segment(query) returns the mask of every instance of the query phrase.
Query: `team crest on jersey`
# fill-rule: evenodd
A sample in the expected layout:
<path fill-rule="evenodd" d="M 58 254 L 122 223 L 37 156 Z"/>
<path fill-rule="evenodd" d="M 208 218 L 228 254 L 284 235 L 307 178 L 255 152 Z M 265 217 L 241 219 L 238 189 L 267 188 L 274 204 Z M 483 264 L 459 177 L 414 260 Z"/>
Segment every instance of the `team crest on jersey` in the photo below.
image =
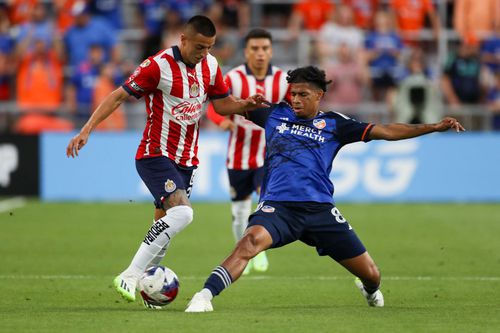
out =
<path fill-rule="evenodd" d="M 191 85 L 190 90 L 190 96 L 193 97 L 198 96 L 199 94 L 199 85 L 195 82 Z"/>
<path fill-rule="evenodd" d="M 317 128 L 321 130 L 322 129 L 326 126 L 326 121 L 323 119 L 314 119 L 313 121 L 313 125 Z"/>
<path fill-rule="evenodd" d="M 176 190 L 176 186 L 175 182 L 169 179 L 165 183 L 165 191 L 168 193 L 170 193 Z"/>
<path fill-rule="evenodd" d="M 275 208 L 271 206 L 267 205 L 266 205 L 262 207 L 261 210 L 266 213 L 273 213 L 275 210 Z"/>
<path fill-rule="evenodd" d="M 144 60 L 140 65 L 140 67 L 144 68 L 149 66 L 151 63 L 152 62 L 148 59 Z"/>

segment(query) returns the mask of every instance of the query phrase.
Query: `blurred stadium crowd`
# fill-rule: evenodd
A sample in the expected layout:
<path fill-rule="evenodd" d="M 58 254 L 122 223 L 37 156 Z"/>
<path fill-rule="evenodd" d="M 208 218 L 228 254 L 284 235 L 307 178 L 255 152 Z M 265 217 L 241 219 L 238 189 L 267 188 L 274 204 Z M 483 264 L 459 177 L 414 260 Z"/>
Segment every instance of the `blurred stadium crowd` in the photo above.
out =
<path fill-rule="evenodd" d="M 445 115 L 457 116 L 470 130 L 500 130 L 500 0 L 214 0 L 8 0 L 0 2 L 0 133 L 36 134 L 46 130 L 66 131 L 79 128 L 103 98 L 123 82 L 144 58 L 178 42 L 183 23 L 194 14 L 204 14 L 213 19 L 217 27 L 217 42 L 211 53 L 216 56 L 225 71 L 243 62 L 242 40 L 249 27 L 259 26 L 271 30 L 274 40 L 273 64 L 287 69 L 310 64 L 321 66 L 333 82 L 324 100 L 324 108 L 337 110 L 367 121 L 433 122 Z M 132 99 L 101 125 L 101 130 L 117 131 L 143 128 L 145 115 L 142 102 Z M 215 128 L 209 121 L 203 120 L 204 128 Z"/>

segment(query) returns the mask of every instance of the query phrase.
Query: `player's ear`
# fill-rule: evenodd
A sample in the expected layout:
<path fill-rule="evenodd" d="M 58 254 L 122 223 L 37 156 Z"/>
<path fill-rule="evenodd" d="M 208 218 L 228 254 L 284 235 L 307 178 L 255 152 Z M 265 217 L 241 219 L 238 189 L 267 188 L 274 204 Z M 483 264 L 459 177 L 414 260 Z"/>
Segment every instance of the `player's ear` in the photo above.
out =
<path fill-rule="evenodd" d="M 180 37 L 181 45 L 184 46 L 185 46 L 187 40 L 187 36 L 183 33 L 181 33 Z"/>

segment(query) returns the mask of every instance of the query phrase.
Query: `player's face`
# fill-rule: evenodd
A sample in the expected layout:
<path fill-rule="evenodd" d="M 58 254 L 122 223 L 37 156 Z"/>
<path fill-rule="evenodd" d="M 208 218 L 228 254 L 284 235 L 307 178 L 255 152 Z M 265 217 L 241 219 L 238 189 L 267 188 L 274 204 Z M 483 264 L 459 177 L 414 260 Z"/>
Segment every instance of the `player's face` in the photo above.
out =
<path fill-rule="evenodd" d="M 267 69 L 268 66 L 272 57 L 272 46 L 271 41 L 267 38 L 253 38 L 249 39 L 244 50 L 245 59 L 251 70 L 256 70 Z"/>
<path fill-rule="evenodd" d="M 207 37 L 199 33 L 187 33 L 181 35 L 181 54 L 184 61 L 190 64 L 194 65 L 200 62 L 204 58 L 205 58 L 215 43 L 215 36 L 211 37 Z"/>
<path fill-rule="evenodd" d="M 290 88 L 291 98 L 291 105 L 295 114 L 299 117 L 308 119 L 316 116 L 319 110 L 319 104 L 321 99 L 323 95 L 323 91 L 315 86 L 308 83 L 292 83 Z"/>

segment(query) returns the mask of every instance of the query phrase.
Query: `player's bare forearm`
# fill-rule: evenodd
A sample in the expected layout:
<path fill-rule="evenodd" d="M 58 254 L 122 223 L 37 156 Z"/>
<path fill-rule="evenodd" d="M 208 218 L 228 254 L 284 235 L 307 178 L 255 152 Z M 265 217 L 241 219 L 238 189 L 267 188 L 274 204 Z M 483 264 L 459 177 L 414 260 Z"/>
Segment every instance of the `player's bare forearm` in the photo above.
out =
<path fill-rule="evenodd" d="M 224 98 L 213 100 L 212 103 L 216 112 L 221 115 L 225 116 L 233 114 L 243 114 L 247 111 L 249 111 L 260 108 L 266 107 L 269 105 L 265 101 L 264 97 L 260 95 L 254 95 L 246 99 L 238 98 L 232 95 L 230 95 Z"/>
<path fill-rule="evenodd" d="M 380 139 L 392 141 L 412 138 L 435 132 L 442 132 L 453 128 L 457 132 L 464 131 L 465 129 L 456 119 L 449 117 L 442 119 L 439 123 L 431 124 L 406 124 L 396 123 L 381 125 L 374 125 L 369 135 L 370 139 Z"/>
<path fill-rule="evenodd" d="M 78 152 L 86 145 L 89 136 L 92 130 L 96 128 L 98 124 L 108 117 L 129 95 L 122 87 L 120 87 L 114 91 L 100 104 L 87 122 L 82 128 L 79 133 L 70 140 L 66 149 L 66 155 L 69 157 L 73 157 L 78 156 Z"/>

